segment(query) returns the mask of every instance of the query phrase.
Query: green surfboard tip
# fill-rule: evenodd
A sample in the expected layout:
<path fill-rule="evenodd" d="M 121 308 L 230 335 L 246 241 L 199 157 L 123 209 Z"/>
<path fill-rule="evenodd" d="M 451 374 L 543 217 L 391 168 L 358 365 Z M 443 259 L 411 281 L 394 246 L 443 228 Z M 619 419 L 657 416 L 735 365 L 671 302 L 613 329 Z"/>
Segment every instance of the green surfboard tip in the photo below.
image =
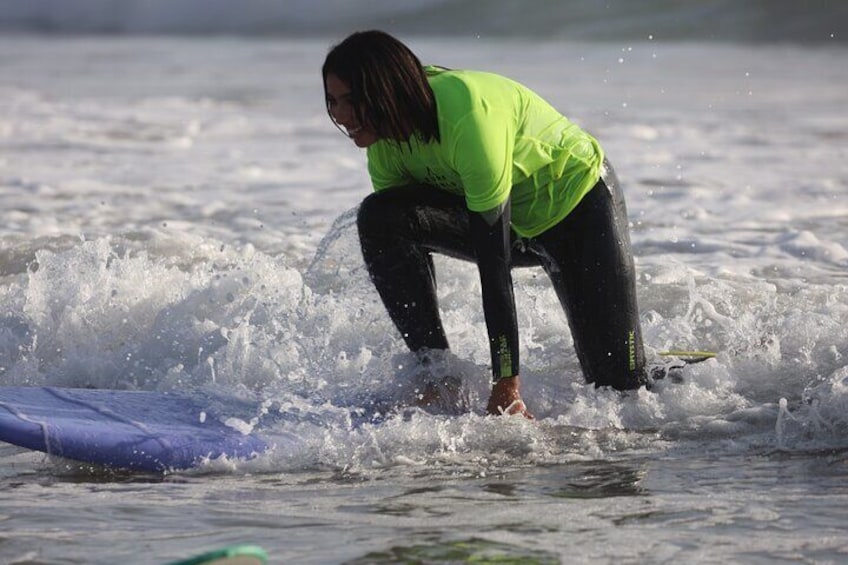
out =
<path fill-rule="evenodd" d="M 265 565 L 268 559 L 267 554 L 261 547 L 254 545 L 240 544 L 230 546 L 215 550 L 206 552 L 190 558 L 169 563 L 168 565 Z"/>
<path fill-rule="evenodd" d="M 676 357 L 690 363 L 694 363 L 717 357 L 717 353 L 709 351 L 703 351 L 697 350 L 693 351 L 687 350 L 670 350 L 657 353 L 661 356 L 666 357 Z"/>

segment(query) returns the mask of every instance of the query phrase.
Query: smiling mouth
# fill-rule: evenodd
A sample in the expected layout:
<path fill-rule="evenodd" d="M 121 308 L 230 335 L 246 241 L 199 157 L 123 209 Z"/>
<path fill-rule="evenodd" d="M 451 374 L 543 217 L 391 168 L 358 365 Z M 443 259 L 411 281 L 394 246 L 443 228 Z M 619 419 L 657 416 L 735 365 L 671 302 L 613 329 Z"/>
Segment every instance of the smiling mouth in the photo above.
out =
<path fill-rule="evenodd" d="M 360 133 L 364 128 L 362 126 L 355 128 L 346 130 L 348 137 L 353 137 Z"/>

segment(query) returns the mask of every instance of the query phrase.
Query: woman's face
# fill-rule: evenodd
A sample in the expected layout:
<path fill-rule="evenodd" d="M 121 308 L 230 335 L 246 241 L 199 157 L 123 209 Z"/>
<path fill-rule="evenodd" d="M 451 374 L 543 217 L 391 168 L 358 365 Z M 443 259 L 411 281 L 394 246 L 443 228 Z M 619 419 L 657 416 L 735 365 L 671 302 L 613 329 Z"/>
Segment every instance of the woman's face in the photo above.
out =
<path fill-rule="evenodd" d="M 334 74 L 330 73 L 325 77 L 326 98 L 327 106 L 332 119 L 343 128 L 347 136 L 351 138 L 358 147 L 366 148 L 376 142 L 379 138 L 373 128 L 368 123 L 361 123 L 357 117 L 357 110 L 351 97 L 351 88 Z"/>

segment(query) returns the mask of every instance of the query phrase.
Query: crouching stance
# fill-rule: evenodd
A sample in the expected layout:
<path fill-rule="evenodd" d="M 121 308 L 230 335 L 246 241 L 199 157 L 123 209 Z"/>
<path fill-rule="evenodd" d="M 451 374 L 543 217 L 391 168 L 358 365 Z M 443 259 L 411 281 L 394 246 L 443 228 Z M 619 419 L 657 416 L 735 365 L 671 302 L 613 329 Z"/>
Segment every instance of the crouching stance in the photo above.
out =
<path fill-rule="evenodd" d="M 588 382 L 623 390 L 636 388 L 645 382 L 644 358 L 635 292 L 635 276 L 625 206 L 619 183 L 597 140 L 564 117 L 534 92 L 510 79 L 490 73 L 425 66 L 403 43 L 381 31 L 357 32 L 333 48 L 325 60 L 323 75 L 328 111 L 335 123 L 357 146 L 367 148 L 368 168 L 375 192 L 363 200 L 357 220 L 362 251 L 370 276 L 392 320 L 413 352 L 450 348 L 439 314 L 432 254 L 439 253 L 476 263 L 480 274 L 483 308 L 491 351 L 493 384 L 487 412 L 530 415 L 521 398 L 518 331 L 511 274 L 512 267 L 541 266 L 549 276 L 568 320 L 583 373 Z"/>

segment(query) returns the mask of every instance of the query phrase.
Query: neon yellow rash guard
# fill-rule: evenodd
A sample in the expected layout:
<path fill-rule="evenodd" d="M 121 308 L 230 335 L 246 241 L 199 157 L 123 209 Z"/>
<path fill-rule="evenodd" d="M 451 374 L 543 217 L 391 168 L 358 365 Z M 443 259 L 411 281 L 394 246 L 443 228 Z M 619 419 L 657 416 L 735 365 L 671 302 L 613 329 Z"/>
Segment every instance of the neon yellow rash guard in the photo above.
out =
<path fill-rule="evenodd" d="M 492 73 L 462 70 L 450 70 L 429 66 L 424 68 L 436 99 L 440 142 L 422 143 L 415 133 L 407 143 L 381 139 L 367 148 L 368 169 L 375 191 L 418 183 L 430 185 L 465 197 L 468 208 L 476 212 L 487 212 L 511 198 L 512 229 L 522 237 L 535 237 L 559 222 L 571 212 L 600 177 L 604 154 L 597 140 L 564 117 L 542 98 L 526 87 L 512 80 Z"/>

